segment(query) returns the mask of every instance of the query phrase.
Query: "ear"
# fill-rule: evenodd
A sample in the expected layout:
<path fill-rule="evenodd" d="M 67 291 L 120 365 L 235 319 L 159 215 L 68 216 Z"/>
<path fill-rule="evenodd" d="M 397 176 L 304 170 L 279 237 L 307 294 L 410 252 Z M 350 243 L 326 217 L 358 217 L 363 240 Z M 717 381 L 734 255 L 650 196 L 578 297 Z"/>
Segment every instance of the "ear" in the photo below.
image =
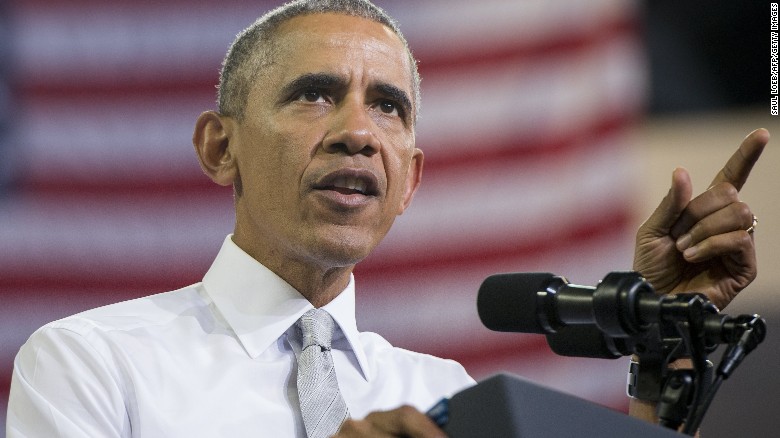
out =
<path fill-rule="evenodd" d="M 423 152 L 415 147 L 409 168 L 407 172 L 403 199 L 399 208 L 398 215 L 402 214 L 408 207 L 410 205 L 414 195 L 418 188 L 421 182 L 424 158 Z"/>
<path fill-rule="evenodd" d="M 213 111 L 206 111 L 199 116 L 196 122 L 192 140 L 201 168 L 210 179 L 219 185 L 226 186 L 233 184 L 236 179 L 237 173 L 236 159 L 230 144 L 233 125 L 234 121 L 230 117 L 222 116 Z"/>

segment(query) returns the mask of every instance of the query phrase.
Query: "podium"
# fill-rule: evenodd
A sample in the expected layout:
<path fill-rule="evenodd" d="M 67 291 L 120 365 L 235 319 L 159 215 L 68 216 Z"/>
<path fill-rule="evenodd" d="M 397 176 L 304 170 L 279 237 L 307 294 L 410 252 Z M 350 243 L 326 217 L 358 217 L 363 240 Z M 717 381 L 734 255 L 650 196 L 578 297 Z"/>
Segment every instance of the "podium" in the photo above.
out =
<path fill-rule="evenodd" d="M 550 437 L 561 438 L 588 437 L 679 438 L 683 435 L 669 429 L 657 426 L 585 400 L 544 387 L 519 377 L 500 373 L 454 395 L 448 402 L 448 420 L 443 429 L 450 438 L 531 438 Z"/>

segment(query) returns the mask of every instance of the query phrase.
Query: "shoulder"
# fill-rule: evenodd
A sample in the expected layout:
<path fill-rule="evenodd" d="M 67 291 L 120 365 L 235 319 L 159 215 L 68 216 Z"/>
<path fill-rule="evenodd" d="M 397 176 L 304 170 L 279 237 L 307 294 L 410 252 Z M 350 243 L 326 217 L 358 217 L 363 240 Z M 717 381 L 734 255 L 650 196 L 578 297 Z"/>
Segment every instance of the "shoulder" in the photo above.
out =
<path fill-rule="evenodd" d="M 361 332 L 361 339 L 368 355 L 384 360 L 390 360 L 397 363 L 402 363 L 406 365 L 418 365 L 426 367 L 449 368 L 463 370 L 463 368 L 457 361 L 442 358 L 428 354 L 414 351 L 394 346 L 384 338 L 376 333 L 368 332 Z"/>
<path fill-rule="evenodd" d="M 36 357 L 42 354 L 51 354 L 55 351 L 75 353 L 84 356 L 116 357 L 115 353 L 124 354 L 144 344 L 148 344 L 149 339 L 165 338 L 166 334 L 182 332 L 177 327 L 187 323 L 192 324 L 189 320 L 200 320 L 212 317 L 209 310 L 209 304 L 202 294 L 200 285 L 196 284 L 175 291 L 167 292 L 109 305 L 89 310 L 46 324 L 34 332 L 20 350 L 20 357 L 30 356 Z"/>
<path fill-rule="evenodd" d="M 404 375 L 404 380 L 437 388 L 442 393 L 452 393 L 474 384 L 475 382 L 469 375 L 463 366 L 454 360 L 442 358 L 429 354 L 417 352 L 393 346 L 387 340 L 375 333 L 363 332 L 360 337 L 372 367 L 379 373 L 389 373 L 396 372 Z"/>
<path fill-rule="evenodd" d="M 208 304 L 200 292 L 201 287 L 199 283 L 177 290 L 148 296 L 112 304 L 88 310 L 44 325 L 38 332 L 67 331 L 77 335 L 86 336 L 94 332 L 131 331 L 167 324 L 187 313 L 195 317 L 199 310 L 205 308 Z"/>
<path fill-rule="evenodd" d="M 200 292 L 199 283 L 182 289 L 104 306 L 73 315 L 47 324 L 35 331 L 20 349 L 15 360 L 15 368 L 21 377 L 28 379 L 42 375 L 60 376 L 64 379 L 73 373 L 83 376 L 102 369 L 106 375 L 106 380 L 120 381 L 120 370 L 134 369 L 132 364 L 152 362 L 166 352 L 178 348 L 187 348 L 189 339 L 201 332 L 197 327 L 202 326 L 206 318 L 214 318 L 208 313 L 208 303 Z"/>

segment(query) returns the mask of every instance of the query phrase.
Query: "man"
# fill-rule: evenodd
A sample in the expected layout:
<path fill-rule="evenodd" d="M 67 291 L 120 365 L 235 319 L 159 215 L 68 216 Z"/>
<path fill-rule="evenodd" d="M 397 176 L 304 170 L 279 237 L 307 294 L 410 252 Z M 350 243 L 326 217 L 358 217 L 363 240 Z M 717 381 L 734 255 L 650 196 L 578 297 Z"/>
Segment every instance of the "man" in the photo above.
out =
<path fill-rule="evenodd" d="M 220 82 L 219 112 L 207 111 L 197 119 L 193 140 L 203 171 L 216 183 L 234 187 L 236 224 L 202 283 L 171 292 L 89 311 L 45 326 L 33 335 L 16 358 L 8 417 L 8 436 L 329 436 L 441 436 L 441 431 L 421 412 L 440 398 L 474 383 L 455 362 L 394 348 L 375 334 L 356 332 L 352 268 L 378 245 L 398 215 L 408 207 L 420 182 L 424 154 L 415 147 L 414 129 L 419 99 L 416 65 L 396 25 L 378 9 L 363 0 L 302 1 L 273 11 L 240 35 L 228 53 Z M 752 235 L 747 232 L 755 217 L 736 196 L 769 137 L 763 129 L 749 135 L 706 193 L 692 199 L 689 175 L 682 169 L 674 171 L 671 191 L 638 234 L 635 267 L 663 292 L 702 290 L 722 307 L 756 277 L 756 263 Z M 310 325 L 329 333 L 327 342 L 314 344 L 318 358 L 308 360 Z M 339 385 L 328 387 L 324 412 L 311 408 L 310 392 L 336 381 Z M 306 374 L 311 362 L 326 360 L 326 376 L 312 385 Z"/>

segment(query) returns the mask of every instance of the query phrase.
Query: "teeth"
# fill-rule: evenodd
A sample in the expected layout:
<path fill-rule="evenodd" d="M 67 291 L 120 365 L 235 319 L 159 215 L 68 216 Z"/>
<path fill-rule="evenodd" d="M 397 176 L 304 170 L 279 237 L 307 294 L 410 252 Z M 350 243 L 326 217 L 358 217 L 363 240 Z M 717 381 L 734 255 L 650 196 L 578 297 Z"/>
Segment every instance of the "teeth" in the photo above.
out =
<path fill-rule="evenodd" d="M 367 188 L 366 185 L 365 181 L 357 179 L 352 180 L 352 186 L 351 188 L 361 193 L 365 193 Z"/>
<path fill-rule="evenodd" d="M 339 177 L 334 183 L 335 187 L 343 188 L 357 191 L 361 193 L 365 193 L 367 186 L 366 182 L 360 179 L 356 178 L 343 177 Z"/>

